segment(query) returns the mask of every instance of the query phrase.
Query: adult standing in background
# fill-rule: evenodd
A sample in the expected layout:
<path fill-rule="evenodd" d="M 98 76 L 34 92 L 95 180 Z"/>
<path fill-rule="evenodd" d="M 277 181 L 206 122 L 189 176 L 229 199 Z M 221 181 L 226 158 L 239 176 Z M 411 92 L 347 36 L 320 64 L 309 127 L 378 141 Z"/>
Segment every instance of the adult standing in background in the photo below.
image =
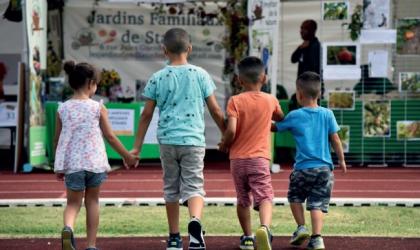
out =
<path fill-rule="evenodd" d="M 291 63 L 298 63 L 297 77 L 303 73 L 309 71 L 315 72 L 320 75 L 321 71 L 321 44 L 316 36 L 317 24 L 315 20 L 309 19 L 301 23 L 300 32 L 301 38 L 303 39 L 303 43 L 294 51 L 291 57 Z M 289 103 L 289 112 L 294 109 L 300 108 L 297 102 L 295 93 L 293 94 Z M 321 98 L 322 98 L 324 88 L 322 83 Z"/>

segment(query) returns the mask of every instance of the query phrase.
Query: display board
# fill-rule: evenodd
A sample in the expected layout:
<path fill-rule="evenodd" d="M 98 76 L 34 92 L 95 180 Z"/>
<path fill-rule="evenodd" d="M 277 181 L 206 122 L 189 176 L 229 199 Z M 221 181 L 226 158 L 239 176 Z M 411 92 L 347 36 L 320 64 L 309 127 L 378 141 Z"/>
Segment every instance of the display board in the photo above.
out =
<path fill-rule="evenodd" d="M 46 153 L 46 134 L 44 109 L 41 96 L 43 87 L 42 71 L 46 70 L 47 60 L 46 62 L 47 48 L 47 0 L 27 0 L 25 3 L 25 20 L 27 39 L 29 78 L 29 99 L 27 104 L 29 112 L 29 163 L 34 166 L 42 165 L 47 162 Z"/>
<path fill-rule="evenodd" d="M 147 81 L 153 73 L 164 67 L 167 62 L 161 46 L 163 34 L 169 29 L 175 27 L 183 28 L 190 34 L 193 48 L 189 59 L 189 63 L 202 67 L 210 74 L 216 86 L 215 96 L 220 106 L 224 107 L 226 90 L 227 86 L 222 80 L 225 51 L 222 42 L 225 32 L 225 28 L 222 21 L 218 19 L 219 6 L 226 3 L 207 2 L 203 6 L 204 16 L 197 12 L 202 3 L 186 3 L 168 6 L 159 1 L 155 4 L 138 3 L 111 3 L 103 2 L 70 0 L 65 3 L 63 24 L 64 38 L 64 47 L 65 59 L 72 59 L 78 61 L 87 61 L 98 67 L 109 71 L 114 70 L 119 75 L 121 84 L 121 95 L 127 98 L 133 97 L 137 91 L 137 101 L 142 101 L 142 92 Z M 206 126 L 206 143 L 208 148 L 216 148 L 220 138 L 220 134 L 216 125 L 206 110 L 205 120 Z M 193 13 L 189 13 L 191 9 L 197 9 Z"/>
<path fill-rule="evenodd" d="M 375 127 L 372 131 L 377 136 L 365 136 L 364 133 L 366 124 L 364 116 L 366 111 L 365 106 L 368 102 L 356 100 L 354 110 L 332 110 L 340 127 L 347 126 L 349 131 L 349 138 L 346 140 L 348 152 L 345 153 L 346 162 L 349 164 L 394 164 L 399 165 L 420 163 L 420 145 L 418 124 L 416 121 L 420 121 L 420 112 L 418 112 L 416 107 L 420 107 L 420 100 L 410 99 L 406 100 L 393 100 L 389 101 L 390 108 L 389 113 L 389 131 L 378 137 L 378 131 L 382 131 L 383 125 L 381 121 L 367 125 Z M 276 147 L 289 147 L 294 148 L 295 144 L 293 136 L 288 132 L 276 133 Z M 284 100 L 279 102 L 284 112 L 287 113 L 288 100 Z M 321 106 L 327 107 L 327 101 L 322 101 Z M 378 118 L 384 116 L 374 116 Z M 407 130 L 406 126 L 410 126 Z"/>
<path fill-rule="evenodd" d="M 129 150 L 131 150 L 134 144 L 135 136 L 137 132 L 139 119 L 140 115 L 140 111 L 144 105 L 144 103 L 139 103 L 136 102 L 132 103 L 107 103 L 105 105 L 109 113 L 121 113 L 116 116 L 114 114 L 114 122 L 113 129 L 120 130 L 122 123 L 124 127 L 131 127 L 134 129 L 129 133 L 117 134 L 117 136 L 124 146 Z M 48 158 L 51 164 L 54 160 L 53 151 L 53 144 L 55 133 L 55 125 L 57 109 L 59 104 L 56 102 L 47 102 L 45 106 L 46 108 L 46 117 L 47 139 L 47 148 Z M 158 144 L 152 144 L 147 142 L 143 145 L 140 157 L 142 159 L 159 159 L 159 148 Z M 108 143 L 106 143 L 106 151 L 109 159 L 121 159 L 117 152 L 114 151 Z M 115 124 L 115 117 L 121 124 Z M 156 130 L 151 125 L 148 130 Z"/>

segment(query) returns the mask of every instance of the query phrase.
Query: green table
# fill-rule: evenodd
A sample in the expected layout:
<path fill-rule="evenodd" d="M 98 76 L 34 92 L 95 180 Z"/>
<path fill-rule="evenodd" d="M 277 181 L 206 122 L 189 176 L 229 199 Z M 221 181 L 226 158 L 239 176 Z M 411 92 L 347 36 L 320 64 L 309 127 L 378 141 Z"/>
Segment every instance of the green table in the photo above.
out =
<path fill-rule="evenodd" d="M 134 110 L 134 135 L 119 135 L 117 136 L 125 147 L 129 150 L 132 148 L 135 140 L 135 135 L 137 132 L 141 108 L 144 106 L 144 103 L 138 102 L 140 103 L 110 103 L 104 104 L 108 110 L 113 109 L 125 109 Z M 56 114 L 58 106 L 58 102 L 47 102 L 45 105 L 46 116 L 47 138 L 47 152 L 50 163 L 54 161 L 54 156 L 52 155 L 53 149 L 53 142 L 55 134 L 55 124 Z M 160 155 L 159 154 L 159 148 L 158 144 L 144 144 L 141 151 L 140 155 L 141 159 L 158 159 Z M 114 151 L 106 141 L 106 151 L 109 159 L 121 159 L 117 152 Z"/>

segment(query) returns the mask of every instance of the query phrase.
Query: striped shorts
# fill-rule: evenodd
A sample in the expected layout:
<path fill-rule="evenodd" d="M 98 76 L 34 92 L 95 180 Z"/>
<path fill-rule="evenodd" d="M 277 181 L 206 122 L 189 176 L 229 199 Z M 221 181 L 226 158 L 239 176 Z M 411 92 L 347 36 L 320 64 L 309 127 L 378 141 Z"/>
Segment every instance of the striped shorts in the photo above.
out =
<path fill-rule="evenodd" d="M 250 207 L 253 199 L 253 208 L 258 211 L 260 204 L 264 201 L 268 201 L 272 202 L 274 195 L 272 185 L 269 164 L 270 166 L 270 160 L 263 158 L 249 158 L 245 159 L 231 159 L 230 163 L 231 173 L 232 174 L 237 194 L 237 204 L 244 207 Z"/>

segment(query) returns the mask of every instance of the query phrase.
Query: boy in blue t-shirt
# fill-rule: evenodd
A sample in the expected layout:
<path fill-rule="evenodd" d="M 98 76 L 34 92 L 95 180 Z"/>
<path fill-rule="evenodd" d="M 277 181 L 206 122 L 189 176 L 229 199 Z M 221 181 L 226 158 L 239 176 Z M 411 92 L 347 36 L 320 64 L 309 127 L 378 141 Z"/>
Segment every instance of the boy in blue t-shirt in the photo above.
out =
<path fill-rule="evenodd" d="M 312 224 L 312 234 L 307 249 L 325 249 L 321 235 L 321 231 L 323 223 L 323 213 L 327 213 L 334 179 L 332 171 L 334 167 L 331 157 L 330 148 L 330 141 L 338 158 L 338 162 L 344 173 L 346 172 L 346 165 L 340 139 L 338 136 L 339 127 L 331 110 L 318 106 L 317 102 L 321 89 L 320 79 L 319 75 L 313 72 L 305 72 L 298 77 L 296 84 L 296 92 L 297 100 L 302 108 L 290 112 L 282 122 L 276 123 L 272 130 L 277 131 L 282 131 L 289 130 L 295 138 L 296 144 L 296 153 L 294 169 L 290 176 L 290 180 L 288 194 L 288 200 L 295 220 L 298 226 L 291 239 L 290 243 L 293 245 L 300 245 L 309 237 L 309 233 L 305 226 L 305 222 L 304 211 L 302 203 L 306 202 L 306 209 L 310 211 Z"/>
<path fill-rule="evenodd" d="M 204 204 L 204 198 L 205 193 L 203 189 L 204 179 L 203 173 L 205 149 L 204 120 L 204 108 L 206 104 L 211 115 L 221 131 L 224 132 L 224 117 L 214 95 L 215 86 L 209 74 L 203 69 L 188 63 L 187 58 L 192 49 L 189 36 L 185 30 L 178 28 L 172 28 L 165 33 L 163 39 L 163 48 L 165 55 L 169 60 L 169 64 L 152 75 L 147 84 L 143 94 L 147 99 L 140 120 L 134 148 L 132 152 L 138 155 L 141 149 L 147 129 L 153 116 L 155 107 L 159 108 L 159 116 L 157 136 L 160 146 L 160 156 L 163 170 L 164 192 L 169 230 L 169 239 L 167 243 L 167 250 L 182 250 L 182 242 L 179 231 L 179 199 L 183 203 L 187 203 L 190 217 L 190 221 L 188 225 L 189 239 L 189 249 L 205 250 L 205 244 L 200 220 Z"/>

